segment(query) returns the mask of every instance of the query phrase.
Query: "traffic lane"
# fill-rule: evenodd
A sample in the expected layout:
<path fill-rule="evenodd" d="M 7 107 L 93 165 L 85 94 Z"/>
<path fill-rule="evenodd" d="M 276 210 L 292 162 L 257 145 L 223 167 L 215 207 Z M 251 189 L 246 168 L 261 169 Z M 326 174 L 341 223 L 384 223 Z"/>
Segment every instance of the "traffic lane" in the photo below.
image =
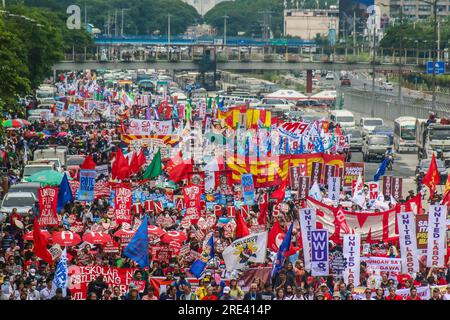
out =
<path fill-rule="evenodd" d="M 417 187 L 415 180 L 415 170 L 418 163 L 417 154 L 409 154 L 403 153 L 401 154 L 396 154 L 396 157 L 394 161 L 393 170 L 391 171 L 386 170 L 385 175 L 388 176 L 403 177 L 403 187 L 402 194 L 404 198 L 408 195 L 408 191 L 412 190 L 416 193 Z M 364 181 L 368 182 L 373 181 L 375 173 L 380 165 L 381 161 L 380 160 L 376 161 L 370 162 L 365 162 L 365 174 Z M 363 156 L 361 152 L 352 152 L 351 162 L 363 162 Z"/>

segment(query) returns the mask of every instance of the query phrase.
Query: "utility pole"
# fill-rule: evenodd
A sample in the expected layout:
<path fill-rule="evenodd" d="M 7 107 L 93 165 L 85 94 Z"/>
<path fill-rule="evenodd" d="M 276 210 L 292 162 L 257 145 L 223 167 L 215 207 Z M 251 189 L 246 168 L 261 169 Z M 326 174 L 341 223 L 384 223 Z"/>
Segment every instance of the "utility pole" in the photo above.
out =
<path fill-rule="evenodd" d="M 171 16 L 172 15 L 168 14 L 168 43 L 170 46 L 171 38 L 170 40 L 171 30 Z"/>
<path fill-rule="evenodd" d="M 124 8 L 122 8 L 121 13 L 121 35 L 123 38 L 124 30 Z"/>
<path fill-rule="evenodd" d="M 6 8 L 6 5 L 5 0 L 2 0 L 2 4 L 3 8 Z"/>
<path fill-rule="evenodd" d="M 224 20 L 224 37 L 223 42 L 224 46 L 226 45 L 227 37 L 227 19 L 230 17 L 226 15 L 223 16 Z"/>
<path fill-rule="evenodd" d="M 402 31 L 403 25 L 403 2 L 402 0 L 399 7 L 400 13 L 400 40 L 399 59 L 399 72 L 398 97 L 400 102 L 403 102 L 402 89 L 402 63 L 403 43 L 403 29 Z"/>
<path fill-rule="evenodd" d="M 116 8 L 115 13 L 114 24 L 115 34 L 116 38 L 118 35 L 117 20 L 117 10 Z"/>
<path fill-rule="evenodd" d="M 353 47 L 355 51 L 356 45 L 356 11 L 354 11 L 353 14 Z"/>
<path fill-rule="evenodd" d="M 375 72 L 376 52 L 376 11 L 373 15 L 373 50 L 372 69 L 372 100 L 371 113 L 371 117 L 374 117 L 375 115 Z"/>
<path fill-rule="evenodd" d="M 85 26 L 86 31 L 88 28 L 87 13 L 87 11 L 86 0 L 84 2 L 84 10 L 85 16 L 84 15 Z"/>

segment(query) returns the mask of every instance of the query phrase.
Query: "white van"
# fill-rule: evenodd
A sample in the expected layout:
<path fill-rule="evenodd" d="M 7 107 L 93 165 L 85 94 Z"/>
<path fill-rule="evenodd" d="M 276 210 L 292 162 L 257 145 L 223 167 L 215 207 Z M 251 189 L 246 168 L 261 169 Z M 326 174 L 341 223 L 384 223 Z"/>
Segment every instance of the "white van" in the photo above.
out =
<path fill-rule="evenodd" d="M 356 127 L 355 118 L 353 113 L 347 110 L 332 110 L 330 113 L 330 120 L 341 125 L 342 128 L 354 128 Z"/>

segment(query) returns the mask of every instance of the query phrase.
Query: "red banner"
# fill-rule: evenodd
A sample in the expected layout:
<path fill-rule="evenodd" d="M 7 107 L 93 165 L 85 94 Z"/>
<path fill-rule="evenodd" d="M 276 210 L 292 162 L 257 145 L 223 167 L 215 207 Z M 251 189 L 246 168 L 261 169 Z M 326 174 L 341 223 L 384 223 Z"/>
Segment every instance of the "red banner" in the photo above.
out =
<path fill-rule="evenodd" d="M 40 226 L 58 226 L 57 210 L 58 188 L 54 187 L 45 187 L 39 189 L 38 194 L 39 206 L 40 210 L 39 223 Z"/>
<path fill-rule="evenodd" d="M 348 190 L 352 187 L 353 181 L 356 181 L 360 173 L 363 180 L 364 178 L 364 163 L 348 163 L 346 162 L 344 167 L 343 180 L 343 186 Z"/>
<path fill-rule="evenodd" d="M 391 177 L 391 195 L 397 200 L 402 198 L 402 188 L 403 178 L 401 177 Z"/>
<path fill-rule="evenodd" d="M 342 235 L 346 233 L 340 226 L 344 216 L 348 228 L 347 233 L 351 233 L 360 234 L 362 240 L 366 240 L 369 234 L 372 240 L 382 240 L 383 242 L 394 241 L 398 239 L 398 235 L 396 231 L 396 213 L 394 209 L 382 212 L 356 212 L 340 211 L 336 208 L 332 207 L 308 197 L 307 203 L 309 208 L 317 208 L 317 219 L 318 229 L 324 229 L 328 230 L 330 237 L 333 241 L 342 241 Z"/>
<path fill-rule="evenodd" d="M 201 213 L 201 205 L 200 200 L 201 196 L 200 187 L 197 185 L 192 185 L 183 188 L 184 202 L 186 210 L 186 214 L 184 215 L 194 218 L 194 219 L 199 217 Z"/>
<path fill-rule="evenodd" d="M 390 176 L 383 176 L 382 189 L 383 195 L 389 198 L 390 198 L 391 194 L 392 186 L 392 177 Z"/>
<path fill-rule="evenodd" d="M 299 187 L 298 198 L 303 200 L 307 198 L 309 192 L 310 186 L 310 177 L 302 176 L 300 177 L 299 178 Z"/>
<path fill-rule="evenodd" d="M 68 268 L 69 282 L 69 288 L 73 300 L 85 300 L 87 297 L 87 289 L 89 282 L 95 280 L 98 276 L 102 275 L 105 282 L 110 288 L 112 292 L 112 286 L 119 286 L 122 295 L 128 291 L 128 286 L 133 280 L 134 272 L 138 269 L 134 268 L 117 268 L 97 266 L 77 266 L 73 265 Z"/>
<path fill-rule="evenodd" d="M 114 214 L 116 222 L 120 225 L 124 222 L 131 224 L 132 216 L 131 217 L 132 197 L 132 191 L 130 188 L 123 186 L 117 186 L 115 190 L 115 198 L 114 202 L 115 206 L 114 210 Z"/>

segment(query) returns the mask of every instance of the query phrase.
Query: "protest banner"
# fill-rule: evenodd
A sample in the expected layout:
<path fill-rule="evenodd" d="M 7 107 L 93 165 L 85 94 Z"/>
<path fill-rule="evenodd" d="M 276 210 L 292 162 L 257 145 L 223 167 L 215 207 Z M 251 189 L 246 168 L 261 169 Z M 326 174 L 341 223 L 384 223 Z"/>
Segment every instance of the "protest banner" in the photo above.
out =
<path fill-rule="evenodd" d="M 300 173 L 299 168 L 298 166 L 294 167 L 290 167 L 289 170 L 289 178 L 290 186 L 291 190 L 296 191 L 300 190 L 299 189 L 299 177 Z"/>
<path fill-rule="evenodd" d="M 356 163 L 350 163 L 346 162 L 344 165 L 343 180 L 343 185 L 344 191 L 348 191 L 351 190 L 352 185 L 353 181 L 357 180 L 359 175 L 361 175 L 361 177 L 364 177 L 365 167 L 364 168 L 364 163 L 354 162 Z"/>
<path fill-rule="evenodd" d="M 299 179 L 299 183 L 298 198 L 302 200 L 305 200 L 307 197 L 309 192 L 310 186 L 310 177 L 306 176 L 300 176 Z"/>
<path fill-rule="evenodd" d="M 126 223 L 131 224 L 131 219 L 132 219 L 131 215 L 132 197 L 132 192 L 130 188 L 123 186 L 119 186 L 115 188 L 114 209 L 114 215 L 116 223 L 119 225 L 125 222 Z"/>
<path fill-rule="evenodd" d="M 130 119 L 128 134 L 135 135 L 149 135 L 155 133 L 162 135 L 168 134 L 172 134 L 173 129 L 172 122 L 173 121 L 167 120 L 168 121 L 148 120 L 134 119 Z"/>
<path fill-rule="evenodd" d="M 90 202 L 94 200 L 94 192 L 96 176 L 97 174 L 96 170 L 80 170 L 79 175 L 79 187 L 77 195 L 77 200 L 80 201 L 88 201 Z"/>
<path fill-rule="evenodd" d="M 369 193 L 369 200 L 374 201 L 375 201 L 378 199 L 379 193 L 379 186 L 378 182 L 370 182 L 368 183 Z"/>
<path fill-rule="evenodd" d="M 340 203 L 339 202 L 340 190 L 341 181 L 341 178 L 337 177 L 330 177 L 328 180 L 328 198 L 334 202 L 336 204 Z"/>
<path fill-rule="evenodd" d="M 389 198 L 390 199 L 392 187 L 392 177 L 390 176 L 383 176 L 382 185 L 382 191 L 384 196 Z"/>
<path fill-rule="evenodd" d="M 233 271 L 237 269 L 241 269 L 246 266 L 248 262 L 255 263 L 261 263 L 265 261 L 267 245 L 267 241 L 268 231 L 262 233 L 256 234 L 252 234 L 248 236 L 235 240 L 232 244 L 225 248 L 222 254 L 228 271 Z"/>
<path fill-rule="evenodd" d="M 97 165 L 95 169 L 96 171 L 96 179 L 107 178 L 109 177 L 109 172 L 108 165 Z"/>
<path fill-rule="evenodd" d="M 305 269 L 311 272 L 311 245 L 310 247 L 311 239 L 311 231 L 316 229 L 316 208 L 305 208 L 303 209 L 299 209 L 299 217 L 301 232 L 303 248 L 304 255 Z"/>
<path fill-rule="evenodd" d="M 330 264 L 331 274 L 337 279 L 342 279 L 343 274 L 347 267 L 347 263 L 346 259 L 341 251 L 340 251 L 335 250 L 332 254 L 330 260 Z"/>
<path fill-rule="evenodd" d="M 428 235 L 428 219 L 429 219 L 428 215 L 417 215 L 415 216 L 416 224 L 416 237 L 418 253 L 421 254 L 425 254 L 427 253 Z"/>
<path fill-rule="evenodd" d="M 391 195 L 397 200 L 402 198 L 402 192 L 403 178 L 401 177 L 391 177 Z"/>
<path fill-rule="evenodd" d="M 360 285 L 360 257 L 361 239 L 360 235 L 356 234 L 345 234 L 343 237 L 343 254 L 345 258 L 347 263 L 346 268 L 343 273 L 344 281 L 347 284 L 353 284 L 355 287 Z"/>
<path fill-rule="evenodd" d="M 105 267 L 96 265 L 88 266 L 83 266 L 71 265 L 68 269 L 69 283 L 68 289 L 69 288 L 73 300 L 85 300 L 87 297 L 87 290 L 88 284 L 102 274 L 105 283 L 109 286 L 118 286 L 122 294 L 127 293 L 129 285 L 133 281 L 134 273 L 138 268 L 121 268 Z"/>
<path fill-rule="evenodd" d="M 397 218 L 399 234 L 400 245 L 402 264 L 402 272 L 410 274 L 419 271 L 419 265 L 418 260 L 416 255 L 417 251 L 416 235 L 414 213 L 412 212 L 402 212 L 398 214 Z"/>
<path fill-rule="evenodd" d="M 426 267 L 432 267 L 437 268 L 446 266 L 444 260 L 446 253 L 446 231 L 447 205 L 430 205 L 430 208 L 428 218 L 428 232 L 427 255 L 427 260 Z"/>
<path fill-rule="evenodd" d="M 307 206 L 317 208 L 317 221 L 323 229 L 328 230 L 331 238 L 335 241 L 340 241 L 344 233 L 357 233 L 361 235 L 362 240 L 366 240 L 370 232 L 371 240 L 381 240 L 385 242 L 394 241 L 398 240 L 398 235 L 396 231 L 396 213 L 394 208 L 387 211 L 379 212 L 358 212 L 342 210 L 345 221 L 348 226 L 350 232 L 346 232 L 340 225 L 339 220 L 335 219 L 338 212 L 337 208 L 327 205 L 308 196 L 307 201 Z"/>
<path fill-rule="evenodd" d="M 328 182 L 329 178 L 334 177 L 336 177 L 338 173 L 338 169 L 336 166 L 328 164 L 325 165 L 323 184 L 324 182 L 324 185 L 328 185 Z"/>
<path fill-rule="evenodd" d="M 186 209 L 186 213 L 185 215 L 189 216 L 195 219 L 199 217 L 201 213 L 200 210 L 200 198 L 201 196 L 200 187 L 196 185 L 193 185 L 189 186 L 183 187 L 184 202 L 184 205 Z"/>
<path fill-rule="evenodd" d="M 255 202 L 255 191 L 252 174 L 243 174 L 242 177 L 242 193 L 245 205 L 253 205 Z"/>
<path fill-rule="evenodd" d="M 430 287 L 429 289 L 427 285 L 427 287 L 416 287 L 417 292 L 417 296 L 422 300 L 429 300 L 431 297 Z M 410 294 L 410 289 L 398 289 L 397 291 L 396 289 L 396 294 L 401 296 L 404 299 L 402 300 L 406 300 Z M 389 294 L 389 290 L 387 288 L 384 293 L 384 295 L 386 298 Z"/>
<path fill-rule="evenodd" d="M 378 275 L 382 272 L 386 272 L 389 278 L 396 278 L 397 275 L 401 273 L 402 259 L 398 258 L 371 257 L 360 257 L 361 262 L 365 262 L 367 266 L 367 272 L 372 273 L 374 270 Z"/>
<path fill-rule="evenodd" d="M 329 265 L 328 242 L 328 231 L 324 230 L 311 230 L 311 276 L 329 276 Z"/>
<path fill-rule="evenodd" d="M 312 169 L 310 177 L 311 179 L 311 183 L 314 184 L 314 182 L 321 184 L 322 181 L 321 176 L 322 178 L 323 163 L 317 162 L 313 162 L 312 165 Z"/>
<path fill-rule="evenodd" d="M 58 188 L 52 187 L 47 186 L 38 190 L 38 197 L 40 213 L 39 218 L 39 226 L 58 226 L 57 210 L 58 192 Z"/>

